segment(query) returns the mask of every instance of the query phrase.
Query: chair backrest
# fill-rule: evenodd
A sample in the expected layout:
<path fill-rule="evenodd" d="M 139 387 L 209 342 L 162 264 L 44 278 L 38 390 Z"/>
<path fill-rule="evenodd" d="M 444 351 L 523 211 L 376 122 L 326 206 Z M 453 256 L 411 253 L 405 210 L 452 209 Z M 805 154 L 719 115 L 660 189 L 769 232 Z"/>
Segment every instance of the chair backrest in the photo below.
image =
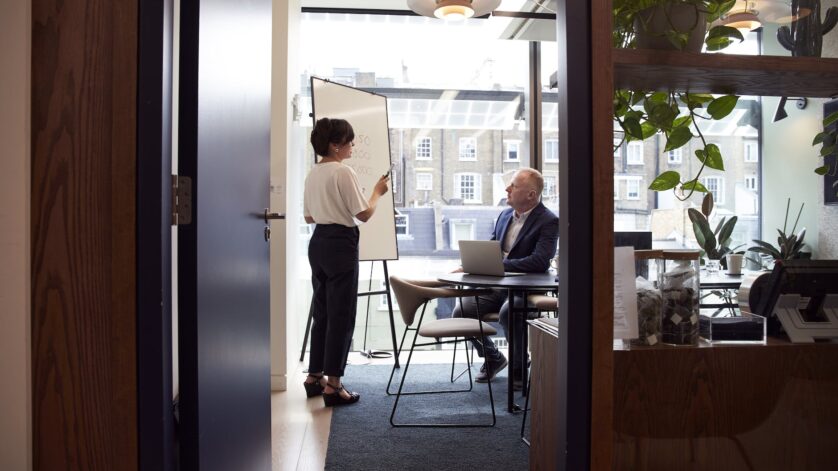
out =
<path fill-rule="evenodd" d="M 431 298 L 423 295 L 421 287 L 412 284 L 403 279 L 396 276 L 389 276 L 390 284 L 397 302 L 404 323 L 408 326 L 412 325 L 414 321 L 417 309 Z"/>

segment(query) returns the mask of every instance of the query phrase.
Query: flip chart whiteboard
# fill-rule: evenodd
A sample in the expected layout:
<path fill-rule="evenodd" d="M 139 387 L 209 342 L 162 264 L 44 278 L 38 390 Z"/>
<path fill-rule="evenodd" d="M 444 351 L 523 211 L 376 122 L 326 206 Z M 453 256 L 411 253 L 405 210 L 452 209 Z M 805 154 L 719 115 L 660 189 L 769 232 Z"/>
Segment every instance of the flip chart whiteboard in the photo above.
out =
<path fill-rule="evenodd" d="M 351 157 L 342 162 L 354 169 L 366 197 L 369 197 L 378 179 L 390 169 L 390 154 L 389 131 L 386 96 L 381 95 L 318 78 L 312 76 L 311 81 L 313 117 L 315 122 L 323 117 L 345 119 L 352 125 L 355 135 L 355 146 Z M 379 199 L 376 210 L 372 218 L 360 226 L 360 261 L 397 260 L 398 256 L 393 195 L 391 190 Z"/>

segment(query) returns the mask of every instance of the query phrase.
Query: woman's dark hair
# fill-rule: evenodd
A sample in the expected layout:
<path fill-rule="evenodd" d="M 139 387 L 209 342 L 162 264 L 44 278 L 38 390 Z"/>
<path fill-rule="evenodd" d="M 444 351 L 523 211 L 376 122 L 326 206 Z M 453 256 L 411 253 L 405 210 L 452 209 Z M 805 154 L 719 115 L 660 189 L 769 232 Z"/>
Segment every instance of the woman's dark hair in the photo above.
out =
<path fill-rule="evenodd" d="M 329 153 L 329 144 L 334 144 L 341 145 L 353 141 L 355 136 L 353 128 L 346 120 L 338 119 L 321 118 L 316 122 L 311 134 L 310 141 L 316 154 L 322 156 L 327 156 Z"/>

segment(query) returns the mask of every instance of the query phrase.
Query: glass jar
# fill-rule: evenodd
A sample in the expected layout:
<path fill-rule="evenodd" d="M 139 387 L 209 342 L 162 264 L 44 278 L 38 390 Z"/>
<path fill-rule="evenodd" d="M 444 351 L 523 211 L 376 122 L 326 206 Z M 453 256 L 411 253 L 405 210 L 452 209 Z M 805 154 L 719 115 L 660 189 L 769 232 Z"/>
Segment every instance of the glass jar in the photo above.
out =
<path fill-rule="evenodd" d="M 663 250 L 662 255 L 663 269 L 659 277 L 659 287 L 662 295 L 661 332 L 663 343 L 671 345 L 697 345 L 699 340 L 699 300 L 700 278 L 700 252 L 695 250 Z"/>
<path fill-rule="evenodd" d="M 638 328 L 638 338 L 630 340 L 631 345 L 640 346 L 650 346 L 658 344 L 661 340 L 661 320 L 662 298 L 659 286 L 658 278 L 662 270 L 662 250 L 635 250 L 636 292 Z"/>

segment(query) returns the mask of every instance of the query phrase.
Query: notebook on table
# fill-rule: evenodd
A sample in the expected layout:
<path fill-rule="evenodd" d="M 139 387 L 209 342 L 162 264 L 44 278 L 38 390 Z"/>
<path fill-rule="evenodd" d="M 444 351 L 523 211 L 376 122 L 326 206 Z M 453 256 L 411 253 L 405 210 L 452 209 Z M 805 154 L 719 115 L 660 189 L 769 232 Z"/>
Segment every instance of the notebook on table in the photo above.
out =
<path fill-rule="evenodd" d="M 525 273 L 511 272 L 505 272 L 503 264 L 503 254 L 501 248 L 500 241 L 494 240 L 489 241 L 481 240 L 460 240 L 459 247 L 463 272 L 468 274 L 492 276 L 511 276 L 522 275 Z"/>

